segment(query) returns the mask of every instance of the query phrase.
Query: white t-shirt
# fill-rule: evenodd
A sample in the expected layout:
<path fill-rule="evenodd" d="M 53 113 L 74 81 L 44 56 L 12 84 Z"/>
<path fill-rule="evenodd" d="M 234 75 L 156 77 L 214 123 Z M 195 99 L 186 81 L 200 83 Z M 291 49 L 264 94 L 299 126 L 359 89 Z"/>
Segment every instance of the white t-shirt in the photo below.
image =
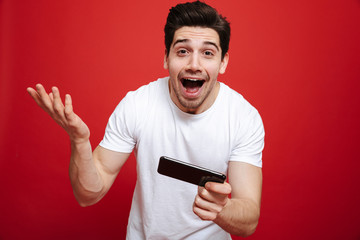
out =
<path fill-rule="evenodd" d="M 262 167 L 262 152 L 264 145 L 264 130 L 261 118 L 256 109 L 249 104 L 242 96 L 222 83 L 216 100 L 210 108 L 201 114 L 189 114 L 182 111 L 171 100 L 168 87 L 168 77 L 158 80 L 127 94 L 125 98 L 121 101 L 109 119 L 104 138 L 99 145 L 113 151 L 130 153 L 134 150 L 137 161 L 137 180 L 132 203 L 127 231 L 127 239 L 231 239 L 230 235 L 223 230 L 216 224 L 211 221 L 204 221 L 194 214 L 192 210 L 193 202 L 197 192 L 197 186 L 161 175 L 156 172 L 160 156 L 167 156 L 227 174 L 228 161 L 239 161 Z"/>

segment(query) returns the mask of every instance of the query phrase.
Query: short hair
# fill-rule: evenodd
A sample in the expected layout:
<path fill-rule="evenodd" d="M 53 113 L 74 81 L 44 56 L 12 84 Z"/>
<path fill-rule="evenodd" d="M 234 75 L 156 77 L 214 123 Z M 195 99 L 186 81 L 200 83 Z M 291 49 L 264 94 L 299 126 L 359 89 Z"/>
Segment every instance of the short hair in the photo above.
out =
<path fill-rule="evenodd" d="M 165 35 L 165 45 L 168 56 L 170 49 L 176 29 L 177 30 L 180 28 L 185 26 L 194 27 L 203 27 L 210 28 L 214 30 L 218 33 L 220 41 L 220 45 L 222 52 L 222 59 L 228 51 L 230 39 L 230 23 L 226 19 L 226 18 L 219 14 L 216 9 L 200 1 L 196 1 L 194 2 L 190 2 L 179 4 L 174 7 L 170 9 L 164 29 Z"/>

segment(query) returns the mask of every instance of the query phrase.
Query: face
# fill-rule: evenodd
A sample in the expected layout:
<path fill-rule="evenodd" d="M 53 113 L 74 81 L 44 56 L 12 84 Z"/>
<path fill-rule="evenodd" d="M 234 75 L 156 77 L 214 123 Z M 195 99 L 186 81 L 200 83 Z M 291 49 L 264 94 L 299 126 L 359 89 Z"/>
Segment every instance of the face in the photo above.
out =
<path fill-rule="evenodd" d="M 170 77 L 169 86 L 171 99 L 182 111 L 195 114 L 203 112 L 209 108 L 214 102 L 217 96 L 219 89 L 219 84 L 217 81 L 218 74 L 225 73 L 229 57 L 227 53 L 222 60 L 219 36 L 216 31 L 210 28 L 196 27 L 183 27 L 175 31 L 174 37 L 168 55 L 165 55 L 164 64 L 164 68 L 168 69 Z"/>

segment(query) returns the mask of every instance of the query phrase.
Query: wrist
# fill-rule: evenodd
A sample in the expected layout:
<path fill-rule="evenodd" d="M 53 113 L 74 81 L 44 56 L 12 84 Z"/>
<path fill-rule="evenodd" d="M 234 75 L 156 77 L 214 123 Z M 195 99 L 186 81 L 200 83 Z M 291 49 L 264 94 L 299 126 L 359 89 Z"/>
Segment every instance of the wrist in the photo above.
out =
<path fill-rule="evenodd" d="M 83 145 L 89 143 L 89 138 L 70 138 L 71 145 L 78 146 Z"/>
<path fill-rule="evenodd" d="M 83 156 L 86 155 L 86 156 L 89 155 L 89 152 L 92 153 L 91 146 L 89 139 L 90 138 L 78 138 L 74 139 L 70 138 L 71 147 L 72 155 L 74 154 Z"/>

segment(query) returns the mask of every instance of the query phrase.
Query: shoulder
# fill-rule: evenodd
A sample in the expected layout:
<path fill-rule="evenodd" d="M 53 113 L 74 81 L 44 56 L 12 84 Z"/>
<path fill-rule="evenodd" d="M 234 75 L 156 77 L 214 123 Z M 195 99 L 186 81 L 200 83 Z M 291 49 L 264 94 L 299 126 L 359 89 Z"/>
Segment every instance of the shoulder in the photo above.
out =
<path fill-rule="evenodd" d="M 160 78 L 155 81 L 149 83 L 140 87 L 137 89 L 133 91 L 129 91 L 126 95 L 120 102 L 118 106 L 118 107 L 127 106 L 131 109 L 135 110 L 136 109 L 145 109 L 149 107 L 149 104 L 153 104 L 155 102 L 161 97 L 166 95 L 167 86 L 168 82 L 168 77 L 164 77 L 166 78 Z"/>
<path fill-rule="evenodd" d="M 229 127 L 233 138 L 232 153 L 231 151 L 230 161 L 240 162 L 244 162 L 258 167 L 262 167 L 262 151 L 264 147 L 264 142 L 265 132 L 261 116 L 256 108 L 252 105 L 239 93 L 224 85 L 224 99 L 228 102 L 222 104 L 226 109 L 229 115 Z"/>
<path fill-rule="evenodd" d="M 129 91 L 116 107 L 111 115 L 109 120 L 110 126 L 116 126 L 112 128 L 117 130 L 117 132 L 125 133 L 130 136 L 134 139 L 136 139 L 138 135 L 139 131 L 148 117 L 149 113 L 156 107 L 161 100 L 165 94 L 163 92 L 167 89 L 166 87 L 168 82 L 166 78 L 161 78 L 148 84 L 141 87 L 134 91 Z"/>
<path fill-rule="evenodd" d="M 125 99 L 128 98 L 144 98 L 146 99 L 147 97 L 163 93 L 167 88 L 168 81 L 168 77 L 164 77 L 166 78 L 160 78 L 155 81 L 151 82 L 146 85 L 141 86 L 141 87 L 134 91 L 129 91 L 125 97 Z"/>
<path fill-rule="evenodd" d="M 235 135 L 239 138 L 243 140 L 248 137 L 251 137 L 255 135 L 264 135 L 264 128 L 262 119 L 260 114 L 256 108 L 251 104 L 239 93 L 224 84 L 222 86 L 224 91 L 222 95 L 223 95 L 223 101 L 226 101 L 221 104 L 225 109 L 222 111 L 226 111 L 229 117 L 229 121 L 230 125 L 233 130 Z"/>
<path fill-rule="evenodd" d="M 222 106 L 227 106 L 227 107 L 231 113 L 244 117 L 247 116 L 259 115 L 257 109 L 238 92 L 223 83 L 220 83 L 222 92 L 221 96 Z"/>

